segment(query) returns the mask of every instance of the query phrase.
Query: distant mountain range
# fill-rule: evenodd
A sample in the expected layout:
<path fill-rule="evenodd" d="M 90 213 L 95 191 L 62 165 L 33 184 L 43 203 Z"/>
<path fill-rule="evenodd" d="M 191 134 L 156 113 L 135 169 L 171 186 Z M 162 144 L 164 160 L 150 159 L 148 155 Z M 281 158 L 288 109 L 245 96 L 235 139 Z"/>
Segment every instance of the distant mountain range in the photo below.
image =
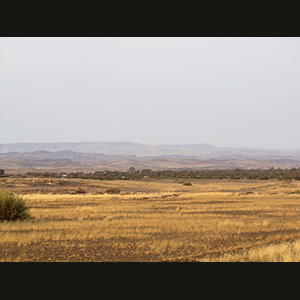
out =
<path fill-rule="evenodd" d="M 54 170 L 95 170 L 99 169 L 126 170 L 131 166 L 140 169 L 146 168 L 157 169 L 174 169 L 195 168 L 199 169 L 250 168 L 259 168 L 276 167 L 281 168 L 300 167 L 300 150 L 278 150 L 243 148 L 217 147 L 207 144 L 167 145 L 145 145 L 137 143 L 123 142 L 82 142 L 80 143 L 32 143 L 0 144 L 0 168 L 20 170 L 45 169 Z"/>
<path fill-rule="evenodd" d="M 146 145 L 138 143 L 124 142 L 80 142 L 78 143 L 26 143 L 4 144 L 0 144 L 0 153 L 18 152 L 22 153 L 38 151 L 49 151 L 53 152 L 64 151 L 71 151 L 77 153 L 86 153 L 93 154 L 137 156 L 141 157 L 148 156 L 186 156 L 203 159 L 279 159 L 285 159 L 300 160 L 300 150 L 278 150 L 262 149 L 244 148 L 218 147 L 207 144 L 166 145 Z M 72 152 L 68 152 L 71 156 Z"/>

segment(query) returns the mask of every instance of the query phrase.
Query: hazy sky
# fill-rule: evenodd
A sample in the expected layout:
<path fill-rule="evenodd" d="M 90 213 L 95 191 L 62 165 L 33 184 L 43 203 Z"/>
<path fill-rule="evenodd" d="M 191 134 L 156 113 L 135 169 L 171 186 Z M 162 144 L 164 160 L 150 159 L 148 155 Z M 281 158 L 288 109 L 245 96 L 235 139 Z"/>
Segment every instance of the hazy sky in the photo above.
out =
<path fill-rule="evenodd" d="M 137 142 L 147 144 L 184 144 L 207 143 L 219 146 L 289 149 L 300 148 L 300 38 L 0 38 L 0 143 L 33 142 L 125 141 Z"/>

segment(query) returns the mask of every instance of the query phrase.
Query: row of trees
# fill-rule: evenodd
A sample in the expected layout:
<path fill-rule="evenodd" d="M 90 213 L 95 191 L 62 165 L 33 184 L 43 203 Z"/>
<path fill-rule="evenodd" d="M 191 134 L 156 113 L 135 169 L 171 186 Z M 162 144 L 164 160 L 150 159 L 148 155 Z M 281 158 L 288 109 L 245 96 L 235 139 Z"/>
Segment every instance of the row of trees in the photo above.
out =
<path fill-rule="evenodd" d="M 78 172 L 64 173 L 52 173 L 48 172 L 40 173 L 36 172 L 26 173 L 23 177 L 34 177 L 57 178 L 65 177 L 70 178 L 92 179 L 99 180 L 139 180 L 151 178 L 152 179 L 223 179 L 236 180 L 240 179 L 249 180 L 268 180 L 272 179 L 279 180 L 300 180 L 300 168 L 284 169 L 276 169 L 272 168 L 266 169 L 253 169 L 245 170 L 247 169 L 219 170 L 162 170 L 154 171 L 150 169 L 135 170 L 134 168 L 130 168 L 127 172 L 113 171 L 98 171 L 91 173 Z"/>

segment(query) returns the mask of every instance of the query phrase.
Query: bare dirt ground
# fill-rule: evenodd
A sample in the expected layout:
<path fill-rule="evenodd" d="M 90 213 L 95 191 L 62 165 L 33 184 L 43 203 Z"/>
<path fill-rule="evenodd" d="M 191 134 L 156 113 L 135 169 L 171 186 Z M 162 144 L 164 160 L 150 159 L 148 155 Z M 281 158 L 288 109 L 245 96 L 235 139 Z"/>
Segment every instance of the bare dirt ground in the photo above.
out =
<path fill-rule="evenodd" d="M 236 256 L 241 262 L 246 251 L 284 243 L 293 243 L 300 239 L 300 182 L 267 181 L 191 180 L 191 186 L 184 185 L 177 180 L 107 181 L 76 179 L 18 178 L 0 178 L 0 189 L 7 189 L 23 195 L 31 211 L 32 220 L 0 223 L 0 261 L 73 261 L 77 262 L 90 261 L 104 262 L 127 261 L 181 262 L 214 261 L 225 255 Z M 116 194 L 108 192 L 115 190 Z"/>

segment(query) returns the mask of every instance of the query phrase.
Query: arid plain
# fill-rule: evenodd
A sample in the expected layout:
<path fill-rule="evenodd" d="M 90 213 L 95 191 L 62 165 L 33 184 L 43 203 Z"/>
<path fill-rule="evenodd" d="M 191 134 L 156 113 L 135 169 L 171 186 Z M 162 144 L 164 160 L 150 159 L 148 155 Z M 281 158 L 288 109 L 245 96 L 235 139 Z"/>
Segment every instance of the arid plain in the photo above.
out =
<path fill-rule="evenodd" d="M 0 261 L 40 261 L 83 262 L 87 261 L 100 262 L 192 262 L 215 261 L 300 261 L 300 204 L 300 181 L 257 180 L 189 180 L 190 186 L 176 179 L 111 181 L 61 178 L 0 178 L 0 189 L 7 189 L 22 195 L 30 209 L 32 219 L 24 221 L 0 222 Z"/>

